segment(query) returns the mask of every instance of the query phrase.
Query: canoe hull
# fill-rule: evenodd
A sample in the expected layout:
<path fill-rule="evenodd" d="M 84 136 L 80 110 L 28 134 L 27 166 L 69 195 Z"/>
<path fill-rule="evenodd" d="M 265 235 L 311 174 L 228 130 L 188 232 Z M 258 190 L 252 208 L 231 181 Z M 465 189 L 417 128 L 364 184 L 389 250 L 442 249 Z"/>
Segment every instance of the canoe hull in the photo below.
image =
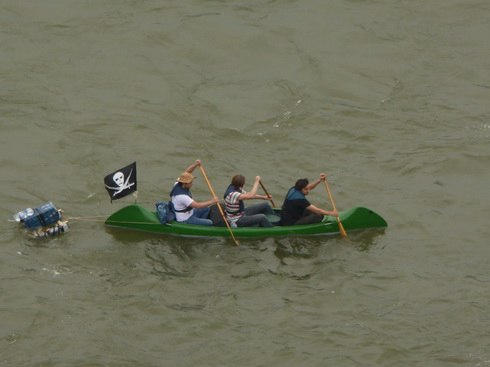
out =
<path fill-rule="evenodd" d="M 124 207 L 113 214 L 104 222 L 107 227 L 190 237 L 231 237 L 228 227 L 202 226 L 192 225 L 173 222 L 164 225 L 159 222 L 156 212 L 136 204 Z M 240 227 L 232 229 L 234 236 L 238 238 L 257 237 L 272 237 L 322 235 L 336 235 L 340 232 L 336 217 L 325 216 L 321 223 L 305 225 L 289 226 L 259 227 Z M 345 211 L 339 212 L 339 216 L 346 231 L 374 228 L 387 228 L 387 222 L 380 216 L 371 210 L 363 207 L 356 207 Z"/>

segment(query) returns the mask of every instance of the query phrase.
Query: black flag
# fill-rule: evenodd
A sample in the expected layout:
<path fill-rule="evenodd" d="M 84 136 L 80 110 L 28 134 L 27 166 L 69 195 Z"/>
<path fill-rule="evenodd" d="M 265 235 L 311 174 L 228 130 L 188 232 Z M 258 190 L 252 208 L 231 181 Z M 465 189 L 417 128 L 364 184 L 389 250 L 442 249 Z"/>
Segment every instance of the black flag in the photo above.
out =
<path fill-rule="evenodd" d="M 112 200 L 116 200 L 126 196 L 132 193 L 137 190 L 136 167 L 136 162 L 135 162 L 121 169 L 106 176 L 104 180 L 105 186 L 108 192 L 112 203 Z"/>

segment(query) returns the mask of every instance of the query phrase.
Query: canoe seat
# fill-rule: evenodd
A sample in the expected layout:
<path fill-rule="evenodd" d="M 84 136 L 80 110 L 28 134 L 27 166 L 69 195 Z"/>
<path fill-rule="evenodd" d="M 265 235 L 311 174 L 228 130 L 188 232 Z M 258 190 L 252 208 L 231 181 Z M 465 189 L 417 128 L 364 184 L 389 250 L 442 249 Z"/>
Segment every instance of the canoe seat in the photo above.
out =
<path fill-rule="evenodd" d="M 280 215 L 274 213 L 272 214 L 265 214 L 268 220 L 275 226 L 279 225 L 280 219 L 281 219 Z"/>

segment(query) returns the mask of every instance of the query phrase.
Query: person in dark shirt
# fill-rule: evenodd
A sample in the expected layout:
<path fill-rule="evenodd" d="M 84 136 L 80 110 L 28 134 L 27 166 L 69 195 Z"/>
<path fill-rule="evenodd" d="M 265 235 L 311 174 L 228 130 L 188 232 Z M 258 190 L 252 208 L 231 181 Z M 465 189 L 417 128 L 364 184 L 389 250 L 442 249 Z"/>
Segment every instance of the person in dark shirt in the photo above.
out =
<path fill-rule="evenodd" d="M 319 179 L 310 184 L 307 178 L 299 179 L 297 180 L 294 187 L 290 188 L 283 203 L 281 215 L 281 225 L 285 226 L 317 223 L 322 221 L 324 215 L 326 215 L 338 217 L 338 210 L 329 211 L 319 208 L 309 202 L 306 198 L 310 191 L 316 187 L 320 182 L 326 178 L 326 174 L 322 173 Z"/>

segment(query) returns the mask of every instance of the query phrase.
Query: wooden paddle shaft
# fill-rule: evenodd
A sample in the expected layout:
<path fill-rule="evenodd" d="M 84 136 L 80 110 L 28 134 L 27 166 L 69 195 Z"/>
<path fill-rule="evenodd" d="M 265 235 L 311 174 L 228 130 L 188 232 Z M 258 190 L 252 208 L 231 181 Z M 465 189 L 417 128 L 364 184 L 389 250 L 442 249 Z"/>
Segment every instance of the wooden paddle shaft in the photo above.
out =
<path fill-rule="evenodd" d="M 336 211 L 337 210 L 334 202 L 327 182 L 325 178 L 324 181 L 325 185 L 330 201 L 334 211 Z M 341 235 L 344 237 L 347 237 L 347 234 L 343 226 L 339 217 L 337 217 L 337 219 Z"/>
<path fill-rule="evenodd" d="M 259 181 L 261 186 L 265 193 L 268 197 L 271 197 L 271 196 L 266 189 L 262 182 L 263 181 Z M 270 201 L 274 208 L 277 208 L 274 202 L 271 198 Z"/>
<path fill-rule="evenodd" d="M 229 223 L 228 222 L 223 211 L 219 202 L 217 204 L 218 208 L 227 227 L 234 241 L 235 245 L 239 246 L 239 244 L 234 235 Z M 207 184 L 213 197 L 217 197 L 216 196 L 212 187 L 202 166 L 200 164 L 200 169 Z"/>

